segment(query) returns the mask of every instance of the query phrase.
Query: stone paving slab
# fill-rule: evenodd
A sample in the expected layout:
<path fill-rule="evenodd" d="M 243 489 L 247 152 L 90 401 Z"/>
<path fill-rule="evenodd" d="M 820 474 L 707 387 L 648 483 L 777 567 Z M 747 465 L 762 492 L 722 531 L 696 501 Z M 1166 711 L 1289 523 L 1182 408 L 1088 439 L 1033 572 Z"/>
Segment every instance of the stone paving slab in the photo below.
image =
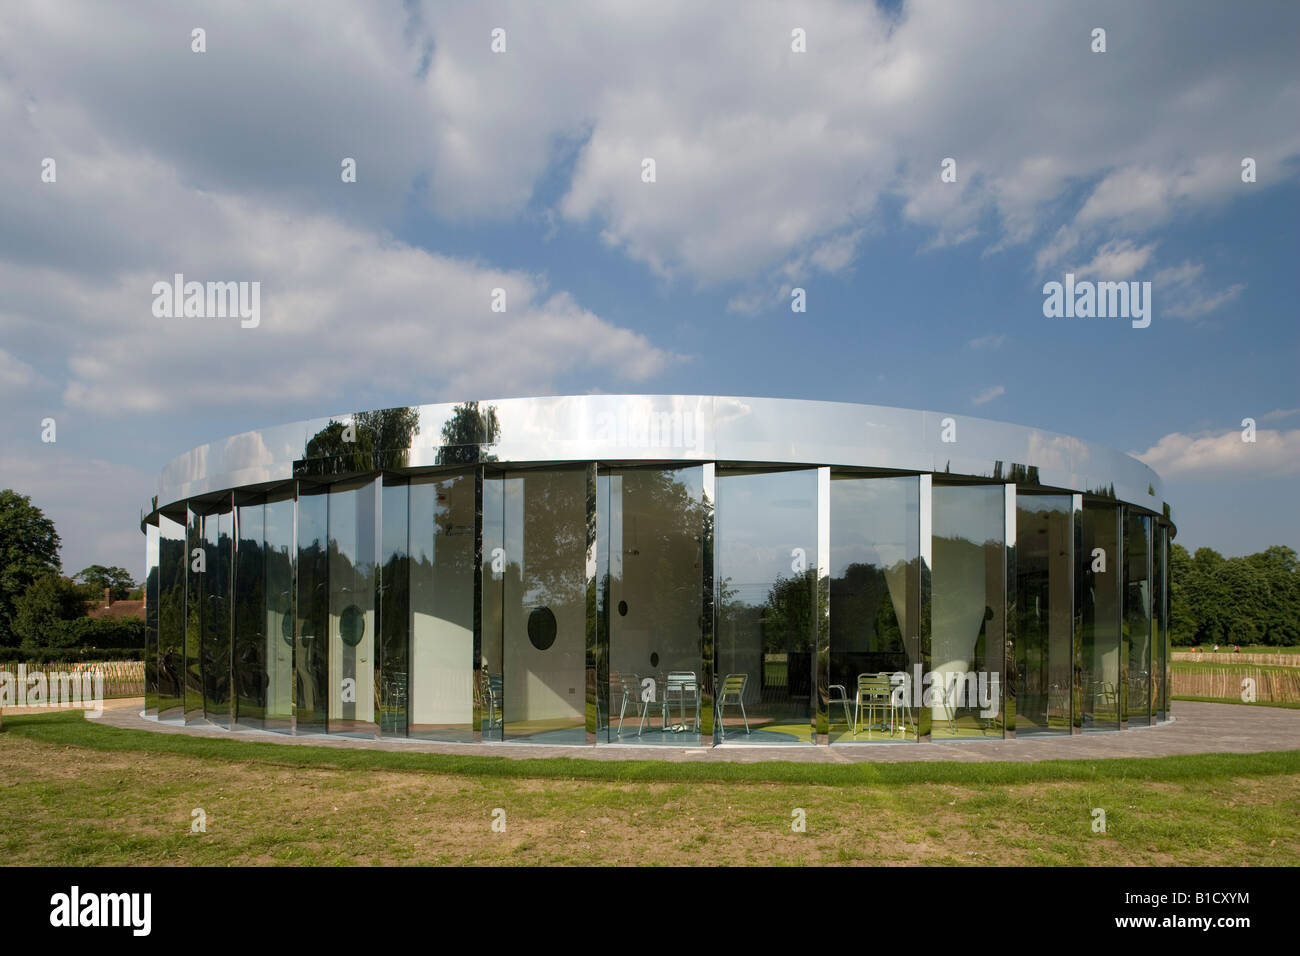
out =
<path fill-rule="evenodd" d="M 492 743 L 460 744 L 388 738 L 370 739 L 322 735 L 296 736 L 242 728 L 230 730 L 211 725 L 186 725 L 144 717 L 142 697 L 106 701 L 102 722 L 117 727 L 196 736 L 300 745 L 423 753 L 492 756 L 516 759 L 562 757 L 595 760 L 662 760 L 671 762 L 748 763 L 775 761 L 838 763 L 936 761 L 982 762 L 991 761 L 1033 762 L 1046 760 L 1101 759 L 1124 757 L 1152 757 L 1204 753 L 1249 753 L 1300 749 L 1300 709 L 1291 709 L 1177 701 L 1173 721 L 1159 726 L 1073 736 L 1025 737 L 1014 740 L 971 740 L 958 743 L 902 744 L 837 744 L 826 747 L 804 746 L 753 746 L 730 743 L 711 748 L 621 745 L 592 747 Z"/>

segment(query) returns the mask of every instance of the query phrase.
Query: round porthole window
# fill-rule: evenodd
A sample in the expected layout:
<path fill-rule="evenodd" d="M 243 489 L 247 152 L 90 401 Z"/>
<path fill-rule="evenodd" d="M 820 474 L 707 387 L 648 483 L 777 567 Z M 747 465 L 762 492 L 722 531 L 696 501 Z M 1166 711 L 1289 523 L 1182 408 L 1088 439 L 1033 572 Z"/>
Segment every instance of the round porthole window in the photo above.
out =
<path fill-rule="evenodd" d="M 650 654 L 650 663 L 652 667 L 658 667 L 659 661 L 659 656 L 657 652 Z"/>
<path fill-rule="evenodd" d="M 341 614 L 339 626 L 340 638 L 347 646 L 354 647 L 360 643 L 364 635 L 365 625 L 364 613 L 357 605 L 349 605 Z"/>
<path fill-rule="evenodd" d="M 527 630 L 530 641 L 537 650 L 548 650 L 554 642 L 557 634 L 557 623 L 553 612 L 546 606 L 534 608 L 527 620 Z"/>
<path fill-rule="evenodd" d="M 293 620 L 290 615 L 286 614 L 282 616 L 282 624 L 281 626 L 282 638 L 287 645 L 292 647 L 294 642 L 293 624 Z"/>
<path fill-rule="evenodd" d="M 626 616 L 628 612 L 628 606 L 626 600 L 621 600 L 618 604 L 618 612 L 620 616 Z"/>

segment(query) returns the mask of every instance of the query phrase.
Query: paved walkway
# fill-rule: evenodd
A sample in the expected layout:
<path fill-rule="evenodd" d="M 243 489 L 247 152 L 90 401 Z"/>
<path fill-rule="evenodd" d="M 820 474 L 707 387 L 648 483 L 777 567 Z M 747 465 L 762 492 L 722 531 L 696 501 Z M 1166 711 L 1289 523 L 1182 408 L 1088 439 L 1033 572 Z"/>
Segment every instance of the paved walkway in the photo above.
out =
<path fill-rule="evenodd" d="M 102 722 L 118 727 L 281 744 L 464 755 L 486 755 L 513 758 L 565 757 L 598 760 L 654 759 L 676 762 L 753 762 L 776 761 L 841 763 L 862 762 L 955 761 L 967 762 L 1152 757 L 1202 753 L 1245 753 L 1300 749 L 1300 709 L 1290 709 L 1180 701 L 1175 703 L 1175 721 L 1154 727 L 1072 736 L 1031 737 L 1014 740 L 971 740 L 958 743 L 903 744 L 837 744 L 829 747 L 724 745 L 712 748 L 685 748 L 623 745 L 594 747 L 502 744 L 461 744 L 395 739 L 363 739 L 324 735 L 293 736 L 247 729 L 227 730 L 212 726 L 184 726 L 143 717 L 143 698 L 106 701 Z"/>

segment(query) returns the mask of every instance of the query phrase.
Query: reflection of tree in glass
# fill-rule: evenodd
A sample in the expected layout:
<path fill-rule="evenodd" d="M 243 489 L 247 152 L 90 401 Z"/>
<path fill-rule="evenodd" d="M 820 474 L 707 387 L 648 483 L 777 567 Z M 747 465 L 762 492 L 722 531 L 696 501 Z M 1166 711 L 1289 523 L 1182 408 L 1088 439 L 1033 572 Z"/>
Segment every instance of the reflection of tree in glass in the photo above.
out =
<path fill-rule="evenodd" d="M 622 550 L 624 576 L 628 573 L 627 561 L 639 561 L 638 578 L 650 585 L 657 598 L 647 606 L 637 608 L 638 626 L 656 634 L 669 634 L 688 626 L 695 630 L 699 627 L 702 543 L 710 517 L 708 508 L 673 470 L 655 470 L 627 472 L 623 478 Z M 693 609 L 689 621 L 683 618 L 683 608 Z"/>
<path fill-rule="evenodd" d="M 192 573 L 186 576 L 186 590 L 185 613 L 186 625 L 184 637 L 184 669 L 182 674 L 184 702 L 187 711 L 194 707 L 194 698 L 202 698 L 202 670 L 199 657 L 202 649 L 202 623 L 201 608 L 204 603 L 201 591 L 202 579 Z M 187 564 L 196 550 L 204 544 L 192 525 L 188 533 L 188 545 Z M 205 553 L 205 562 L 208 557 Z"/>
<path fill-rule="evenodd" d="M 524 477 L 523 539 L 525 543 L 524 592 L 525 602 L 563 605 L 585 601 L 586 577 L 585 560 L 575 560 L 576 556 L 586 555 L 588 534 L 595 534 L 595 512 L 587 512 L 587 490 L 584 470 L 576 473 L 546 473 Z M 573 520 L 584 515 L 586 520 Z"/>
<path fill-rule="evenodd" d="M 296 598 L 294 605 L 298 619 L 295 628 L 294 666 L 296 691 L 294 712 L 300 724 L 323 722 L 326 690 L 324 686 L 329 620 L 329 553 L 326 545 L 328 500 L 323 494 L 300 487 L 297 511 L 296 578 Z"/>
<path fill-rule="evenodd" d="M 266 708 L 267 664 L 266 646 L 263 634 L 265 627 L 264 561 L 263 544 L 260 534 L 256 537 L 240 537 L 236 552 L 234 620 L 234 674 L 240 715 L 263 716 Z M 260 533 L 260 525 L 253 525 Z"/>
<path fill-rule="evenodd" d="M 205 709 L 212 704 L 223 719 L 228 719 L 230 694 L 231 630 L 231 569 L 233 560 L 232 513 L 227 509 L 222 515 L 208 515 L 204 523 L 209 536 L 206 543 L 208 564 L 204 573 L 205 601 L 202 644 Z M 212 541 L 212 526 L 218 525 L 219 531 L 216 542 Z"/>
<path fill-rule="evenodd" d="M 451 416 L 443 425 L 441 431 L 441 444 L 436 457 L 436 464 L 471 464 L 482 461 L 497 461 L 497 455 L 483 453 L 479 446 L 496 444 L 499 440 L 500 427 L 496 406 L 488 406 L 480 412 L 477 401 L 455 405 Z"/>
<path fill-rule="evenodd" d="M 765 653 L 804 652 L 812 650 L 814 645 L 813 620 L 813 607 L 816 590 L 816 570 L 810 567 L 801 574 L 789 577 L 779 576 L 770 588 L 761 616 L 762 644 Z"/>
<path fill-rule="evenodd" d="M 345 473 L 404 467 L 409 460 L 409 450 L 413 439 L 419 432 L 419 409 L 414 406 L 353 413 L 351 433 L 347 423 L 331 419 L 326 426 L 309 439 L 303 454 L 303 459 L 331 459 L 332 463 L 324 473 Z"/>
<path fill-rule="evenodd" d="M 846 567 L 842 576 L 830 580 L 831 606 L 834 610 L 831 619 L 830 646 L 839 651 L 901 652 L 903 648 L 902 629 L 887 580 L 892 574 L 899 581 L 905 580 L 907 562 L 901 559 L 888 569 L 869 562 L 853 562 Z"/>
<path fill-rule="evenodd" d="M 185 631 L 185 583 L 186 551 L 184 538 L 160 535 L 159 584 L 158 596 L 159 664 L 158 685 L 161 711 L 176 706 L 180 701 L 184 664 L 183 643 Z"/>

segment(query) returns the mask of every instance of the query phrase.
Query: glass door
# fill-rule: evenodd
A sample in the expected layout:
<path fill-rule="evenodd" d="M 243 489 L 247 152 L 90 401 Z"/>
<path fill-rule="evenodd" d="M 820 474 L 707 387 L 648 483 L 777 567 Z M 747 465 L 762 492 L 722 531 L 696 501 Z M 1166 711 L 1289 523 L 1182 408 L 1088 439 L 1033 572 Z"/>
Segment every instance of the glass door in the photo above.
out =
<path fill-rule="evenodd" d="M 479 680 L 482 738 L 556 744 L 586 744 L 586 704 L 589 571 L 594 578 L 594 502 L 588 502 L 588 465 L 574 468 L 509 472 L 484 477 L 484 519 L 483 652 Z"/>
<path fill-rule="evenodd" d="M 717 479 L 717 668 L 714 686 L 716 737 L 722 744 L 811 744 L 814 710 L 817 580 L 817 469 L 782 471 L 720 471 Z"/>
<path fill-rule="evenodd" d="M 703 546 L 706 516 L 702 466 L 676 468 L 626 468 L 601 473 L 599 478 L 601 611 L 608 634 L 608 693 L 602 741 L 622 744 L 699 746 L 704 715 L 703 698 L 710 681 L 703 664 Z"/>

